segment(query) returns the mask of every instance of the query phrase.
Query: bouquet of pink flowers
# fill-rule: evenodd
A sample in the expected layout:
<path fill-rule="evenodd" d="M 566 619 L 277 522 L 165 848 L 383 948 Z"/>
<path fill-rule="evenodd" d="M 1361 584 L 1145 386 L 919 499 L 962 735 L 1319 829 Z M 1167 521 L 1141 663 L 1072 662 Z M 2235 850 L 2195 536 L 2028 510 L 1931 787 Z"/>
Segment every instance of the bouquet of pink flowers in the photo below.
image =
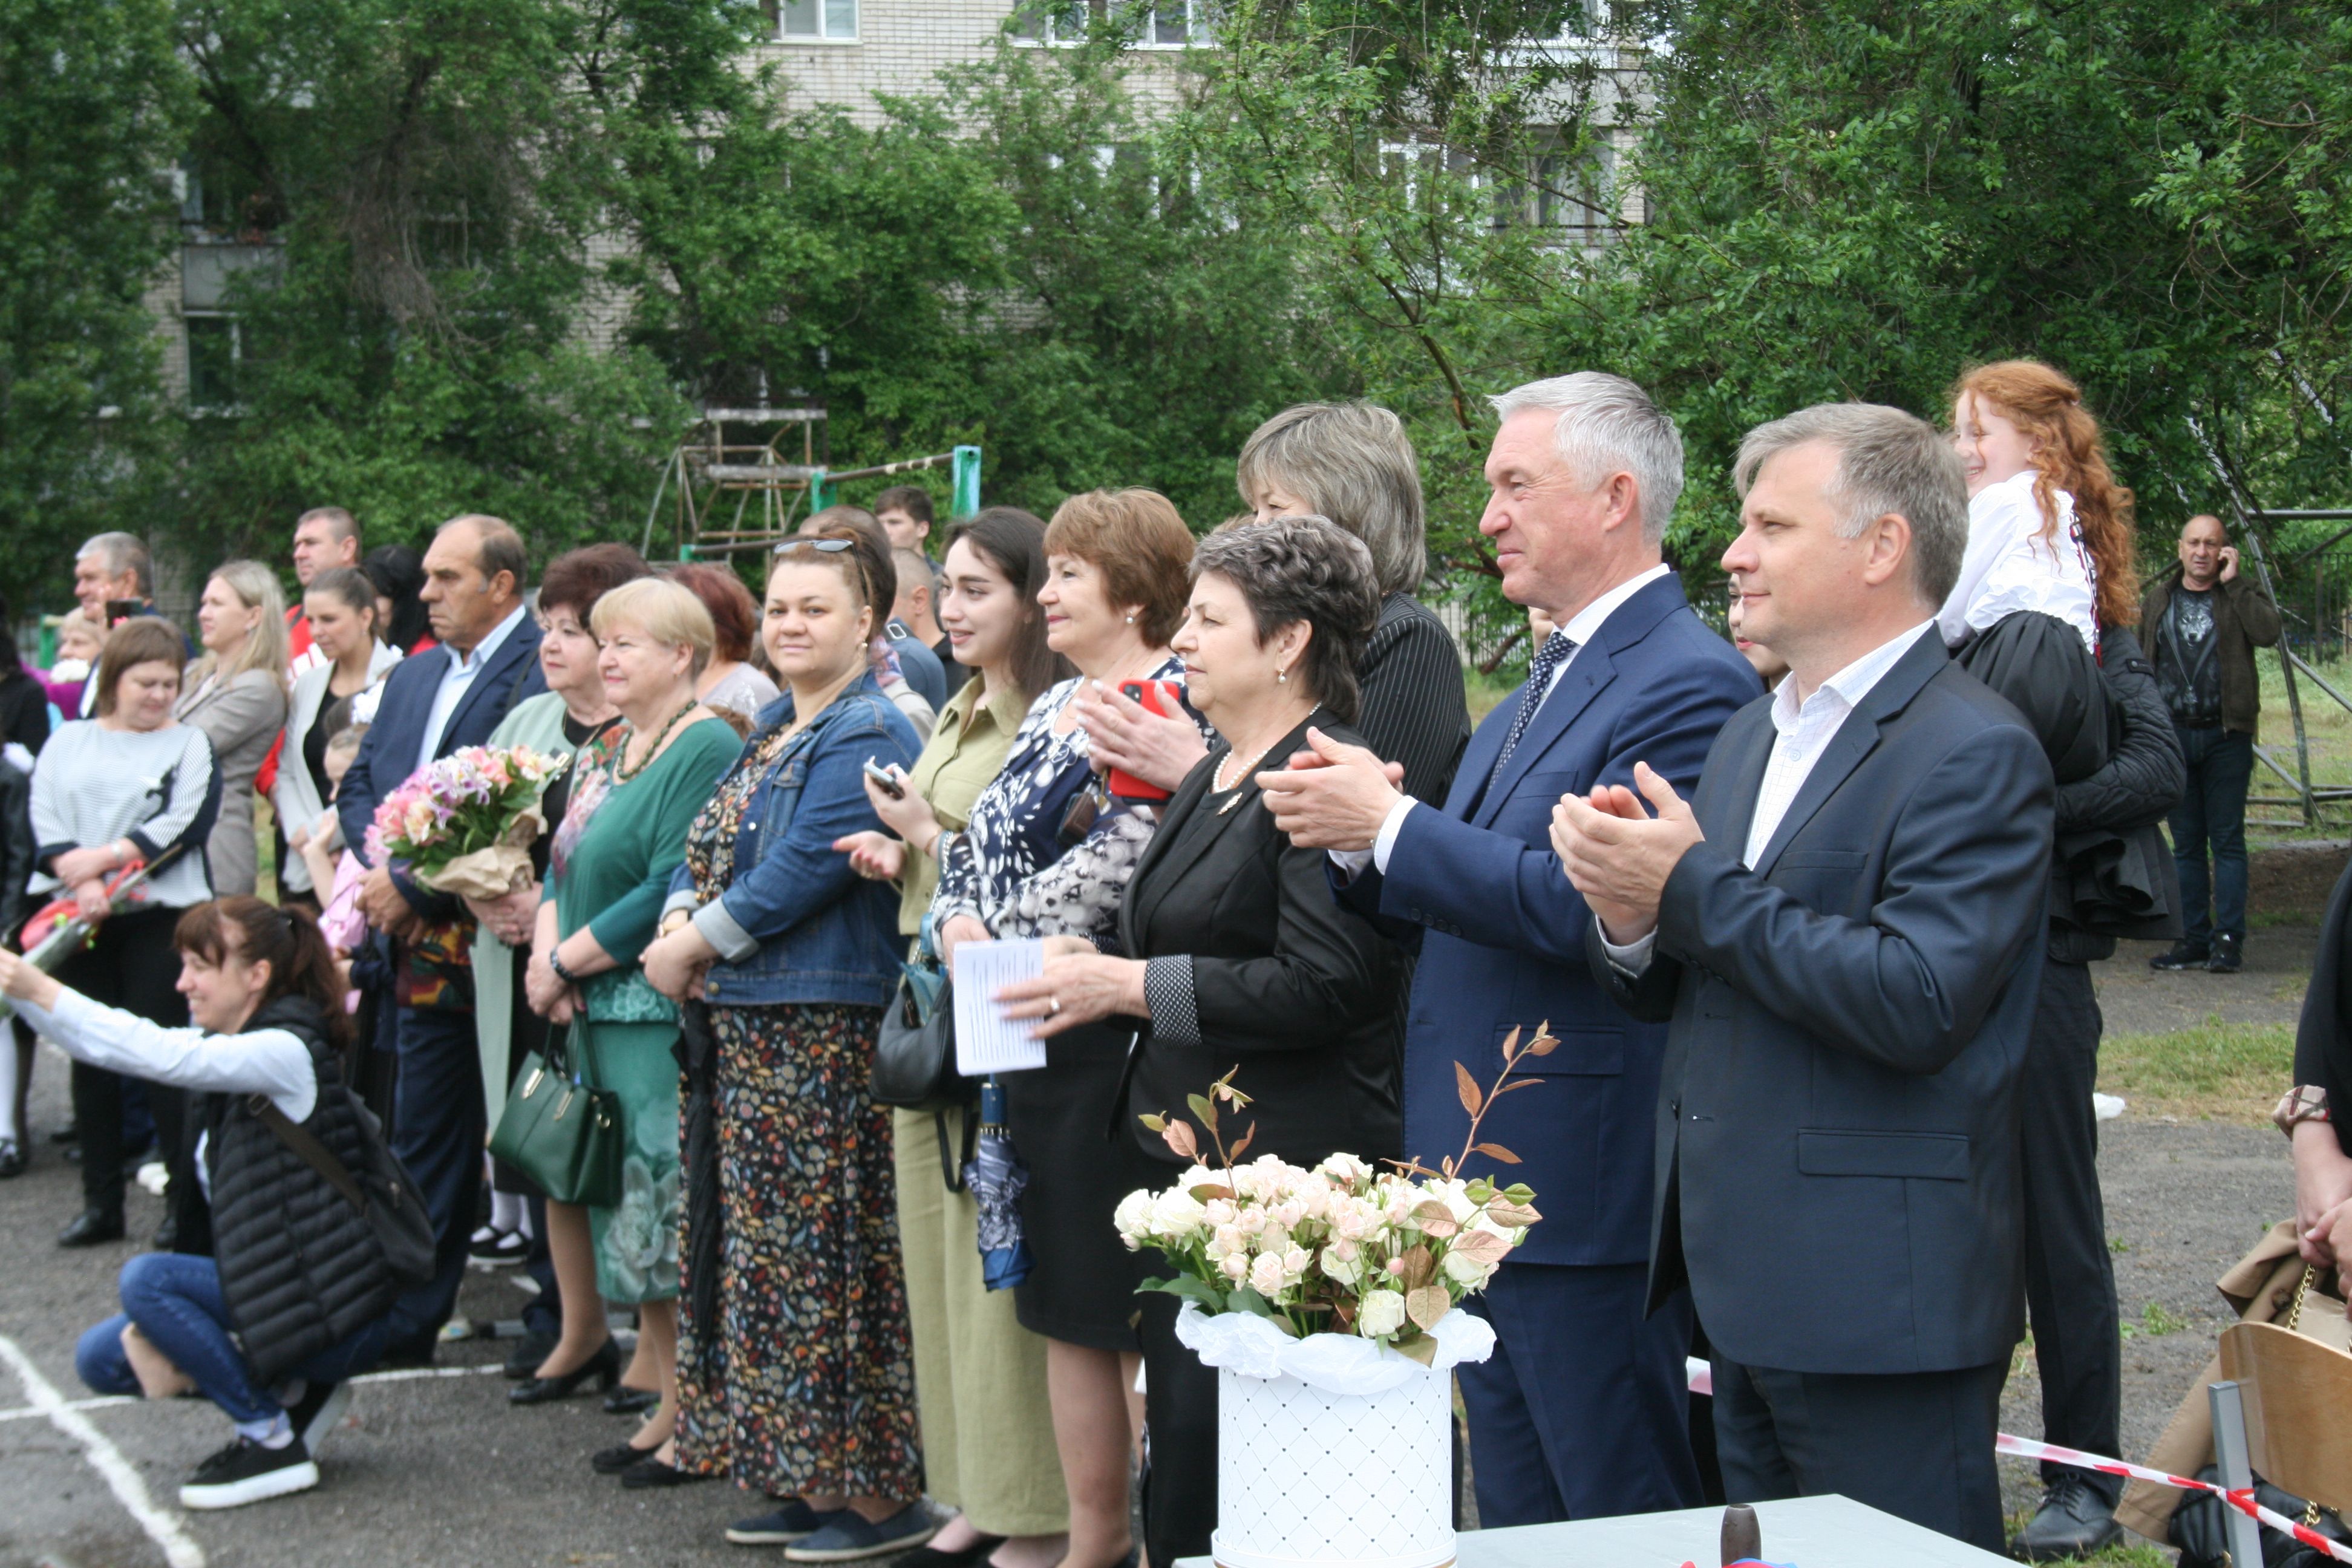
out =
<path fill-rule="evenodd" d="M 468 747 L 421 769 L 379 804 L 368 833 L 371 859 L 379 865 L 387 857 L 405 862 L 416 881 L 440 891 L 485 900 L 501 898 L 530 875 L 530 846 L 546 826 L 539 807 L 544 784 L 562 764 L 562 758 L 518 747 Z"/>

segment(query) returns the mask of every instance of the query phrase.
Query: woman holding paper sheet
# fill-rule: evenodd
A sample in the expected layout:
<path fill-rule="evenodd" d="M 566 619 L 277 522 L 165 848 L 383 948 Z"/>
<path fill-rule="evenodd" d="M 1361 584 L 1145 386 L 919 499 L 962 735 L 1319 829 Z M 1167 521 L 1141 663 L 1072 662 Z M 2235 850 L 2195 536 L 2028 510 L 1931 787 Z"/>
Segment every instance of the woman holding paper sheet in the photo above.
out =
<path fill-rule="evenodd" d="M 1013 1291 L 989 1289 L 980 1263 L 978 1203 L 944 1165 L 966 1148 L 972 1107 L 933 1112 L 896 1111 L 893 1129 L 898 1205 L 929 1498 L 955 1512 L 928 1546 L 929 1568 L 948 1568 L 935 1558 L 989 1559 L 995 1568 L 1046 1568 L 1062 1554 L 1069 1511 L 1047 1397 L 1047 1342 L 1017 1321 Z M 1045 580 L 1045 522 L 1019 509 L 993 506 L 954 526 L 944 551 L 939 617 L 961 667 L 978 672 L 949 700 L 899 797 L 867 781 L 867 797 L 890 831 L 857 833 L 837 842 L 860 875 L 898 882 L 901 935 L 916 937 L 933 900 L 940 847 L 967 827 L 978 796 L 997 776 L 1033 700 L 1069 670 L 1046 644 L 1044 611 L 1034 597 Z"/>
<path fill-rule="evenodd" d="M 716 1053 L 718 1200 L 723 1211 L 715 1315 L 699 1316 L 693 1280 L 679 1293 L 676 1468 L 688 1475 L 728 1474 L 773 1499 L 772 1510 L 728 1529 L 738 1544 L 793 1543 L 830 1562 L 898 1553 L 926 1540 L 937 1527 L 924 1508 L 903 1271 L 893 1208 L 890 1121 L 868 1096 L 868 1068 L 882 1011 L 898 978 L 895 899 L 887 888 L 856 876 L 835 841 L 878 825 L 861 784 L 866 763 L 905 767 L 918 753 L 915 731 L 867 672 L 866 641 L 896 595 L 889 558 L 865 538 L 798 536 L 775 547 L 766 584 L 761 638 L 788 690 L 761 712 L 741 754 L 692 824 L 657 938 L 641 956 L 646 980 L 672 1000 L 702 997 Z M 679 1256 L 691 1258 L 698 1215 L 690 1203 Z"/>
<path fill-rule="evenodd" d="M 1231 1070 L 1253 1103 L 1227 1115 L 1227 1142 L 1250 1131 L 1249 1152 L 1310 1167 L 1340 1152 L 1371 1163 L 1398 1155 L 1402 1141 L 1396 1070 L 1402 1026 L 1402 956 L 1369 922 L 1331 898 L 1323 852 L 1292 847 L 1263 805 L 1255 778 L 1321 738 L 1356 746 L 1357 665 L 1380 608 L 1370 554 L 1360 542 L 1323 519 L 1292 517 L 1229 526 L 1201 542 L 1187 616 L 1172 644 L 1184 661 L 1188 697 L 1216 729 L 1219 742 L 1182 782 L 1129 885 L 1120 917 L 1121 957 L 1053 939 L 1043 977 L 1001 990 L 1008 1016 L 1030 1019 L 1050 1041 L 1112 1024 L 1142 1030 L 1120 1119 L 1134 1135 L 1117 1192 L 1166 1187 L 1185 1163 L 1133 1119 L 1147 1112 L 1183 1120 L 1186 1100 Z M 1156 1565 L 1206 1552 L 1216 1510 L 1217 1375 L 1174 1339 L 1176 1296 L 1140 1296 L 1152 1476 L 1145 1519 L 1147 1557 Z M 1129 1281 L 1166 1274 L 1155 1254 L 1129 1258 Z M 1201 1149 L 1213 1145 L 1194 1123 Z"/>
<path fill-rule="evenodd" d="M 1193 539 L 1171 503 L 1149 489 L 1073 496 L 1058 509 L 1045 536 L 1046 574 L 1036 598 L 1045 614 L 1047 643 L 1081 672 L 1039 697 L 1014 739 L 1004 769 L 973 804 L 969 826 L 946 845 L 933 917 L 944 952 L 964 940 L 1065 935 L 1115 951 L 1118 901 L 1158 824 L 1157 804 L 1114 793 L 1096 769 L 1074 703 L 1082 685 L 1181 681 L 1181 667 L 1166 645 L 1179 620 Z M 1069 1568 L 1108 1568 L 1129 1551 L 1128 1479 L 1135 1341 L 1132 1268 L 1111 1224 L 1127 1158 L 1105 1135 L 1131 1029 L 1101 1025 L 1050 1041 L 1045 1069 L 1003 1074 L 1012 1140 L 1031 1174 L 1021 1205 L 1034 1269 L 1014 1293 L 1020 1323 L 1045 1338 L 1053 1421 L 1070 1505 Z"/>

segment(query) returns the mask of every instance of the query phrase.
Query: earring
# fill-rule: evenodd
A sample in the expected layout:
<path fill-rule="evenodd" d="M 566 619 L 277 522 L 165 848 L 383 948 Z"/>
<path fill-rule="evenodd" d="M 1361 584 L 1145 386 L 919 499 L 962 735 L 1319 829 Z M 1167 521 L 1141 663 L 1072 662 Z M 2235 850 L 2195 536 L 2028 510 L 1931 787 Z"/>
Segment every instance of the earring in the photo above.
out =
<path fill-rule="evenodd" d="M 1125 624 L 1132 626 L 1134 624 L 1135 618 L 1134 615 L 1130 613 L 1124 616 Z"/>
<path fill-rule="evenodd" d="M 1287 670 L 1277 668 L 1277 683 L 1287 683 Z"/>

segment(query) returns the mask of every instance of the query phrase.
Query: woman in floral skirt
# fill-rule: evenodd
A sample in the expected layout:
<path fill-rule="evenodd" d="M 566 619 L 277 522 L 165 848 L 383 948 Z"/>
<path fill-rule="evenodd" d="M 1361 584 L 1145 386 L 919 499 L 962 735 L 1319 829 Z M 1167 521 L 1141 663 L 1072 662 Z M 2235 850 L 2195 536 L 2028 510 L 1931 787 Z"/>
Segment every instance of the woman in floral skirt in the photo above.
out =
<path fill-rule="evenodd" d="M 680 1310 L 678 1468 L 761 1489 L 778 1506 L 726 1531 L 739 1544 L 782 1544 L 793 1561 L 837 1562 L 895 1554 L 927 1541 L 938 1526 L 924 1506 L 903 1265 L 895 1223 L 890 1114 L 869 1099 L 869 1065 L 880 1018 L 898 976 L 896 898 L 886 886 L 860 879 L 833 843 L 879 825 L 861 783 L 866 763 L 908 766 L 919 751 L 915 731 L 866 672 L 866 640 L 896 596 L 890 561 L 866 539 L 801 536 L 778 546 L 768 574 L 761 637 L 789 690 L 761 713 L 740 759 L 692 825 L 660 936 L 644 955 L 647 978 L 671 997 L 702 996 L 716 1046 L 716 1214 L 688 1205 L 681 1256 L 694 1257 L 697 1225 L 719 1224 L 714 1315 L 703 1318 L 690 1280 Z"/>

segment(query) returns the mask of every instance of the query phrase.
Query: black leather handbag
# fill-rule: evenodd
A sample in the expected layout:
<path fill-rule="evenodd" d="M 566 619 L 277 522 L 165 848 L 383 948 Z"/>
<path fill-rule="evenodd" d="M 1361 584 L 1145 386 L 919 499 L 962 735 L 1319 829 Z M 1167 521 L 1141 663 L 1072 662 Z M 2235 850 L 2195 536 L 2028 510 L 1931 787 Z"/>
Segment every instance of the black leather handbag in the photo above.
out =
<path fill-rule="evenodd" d="M 926 944 L 902 966 L 902 981 L 882 1018 L 871 1070 L 871 1098 L 877 1103 L 911 1111 L 939 1111 L 968 1105 L 972 1101 L 971 1085 L 957 1072 L 953 1021 L 954 1011 L 950 978 Z"/>

